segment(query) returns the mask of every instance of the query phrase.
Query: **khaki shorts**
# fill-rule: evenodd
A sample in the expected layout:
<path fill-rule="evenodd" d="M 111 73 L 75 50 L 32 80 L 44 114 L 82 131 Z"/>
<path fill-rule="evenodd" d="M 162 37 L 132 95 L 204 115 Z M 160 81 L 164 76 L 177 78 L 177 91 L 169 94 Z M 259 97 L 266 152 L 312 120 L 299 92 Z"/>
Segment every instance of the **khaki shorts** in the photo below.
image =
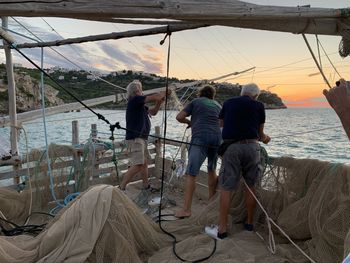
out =
<path fill-rule="evenodd" d="M 139 138 L 135 138 L 137 139 L 127 140 L 125 141 L 126 143 L 130 166 L 144 164 L 146 163 L 146 161 L 151 159 L 151 157 L 147 147 L 147 143 L 148 144 L 146 140 Z"/>
<path fill-rule="evenodd" d="M 236 190 L 241 177 L 242 175 L 245 180 L 248 186 L 251 187 L 255 186 L 257 179 L 261 176 L 262 168 L 260 164 L 260 147 L 259 143 L 249 143 L 245 144 L 233 143 L 227 149 L 224 155 L 219 175 L 219 182 L 218 182 L 220 190 L 231 191 Z"/>

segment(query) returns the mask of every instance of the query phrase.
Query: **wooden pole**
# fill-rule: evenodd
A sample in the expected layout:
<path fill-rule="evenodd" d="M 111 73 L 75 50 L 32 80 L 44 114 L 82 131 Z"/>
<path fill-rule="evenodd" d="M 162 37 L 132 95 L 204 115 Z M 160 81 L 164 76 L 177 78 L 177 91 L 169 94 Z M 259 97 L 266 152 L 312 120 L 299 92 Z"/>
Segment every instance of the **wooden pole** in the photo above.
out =
<path fill-rule="evenodd" d="M 304 17 L 309 18 L 346 18 L 349 14 L 349 8 L 336 9 L 324 8 L 314 8 L 299 6 L 290 7 L 286 6 L 258 5 L 242 1 L 232 0 L 164 0 L 120 0 L 116 1 L 110 0 L 92 0 L 36 1 L 28 1 L 8 0 L 1 5 L 0 15 L 5 16 L 25 16 L 32 17 L 37 16 L 74 18 L 79 19 L 86 17 L 93 18 L 97 21 L 100 18 L 149 18 L 166 19 L 189 20 L 194 19 L 203 21 L 217 19 L 232 19 L 259 18 L 263 19 L 267 18 L 283 18 L 287 17 L 294 18 Z"/>
<path fill-rule="evenodd" d="M 162 162 L 161 161 L 161 139 L 156 139 L 155 144 L 156 149 L 155 162 L 155 176 L 158 178 L 160 178 L 161 172 L 161 166 Z M 161 136 L 160 128 L 159 126 L 155 126 L 155 135 L 160 138 Z"/>
<path fill-rule="evenodd" d="M 51 107 L 46 108 L 45 111 L 46 116 L 52 115 L 68 111 L 78 110 L 79 109 L 83 109 L 84 107 L 81 103 L 77 102 L 72 102 L 74 103 L 69 103 Z M 83 103 L 88 106 L 92 106 L 105 103 L 108 102 L 115 102 L 117 97 L 114 95 L 108 95 L 110 96 L 106 96 L 87 100 L 84 100 Z M 17 117 L 20 122 L 24 122 L 36 119 L 37 118 L 42 114 L 42 109 L 37 109 L 39 110 L 34 110 L 26 112 L 20 113 L 19 113 Z M 7 116 L 3 116 L 5 117 L 0 117 L 0 127 L 5 127 L 9 125 L 10 123 L 10 118 Z"/>
<path fill-rule="evenodd" d="M 72 145 L 78 145 L 79 143 L 79 125 L 77 120 L 73 120 L 75 121 L 72 121 Z"/>
<path fill-rule="evenodd" d="M 318 8 L 302 6 L 283 6 L 261 5 L 252 4 L 247 2 L 234 0 L 203 0 L 199 1 L 187 0 L 165 0 L 160 1 L 156 0 L 120 0 L 116 1 L 110 0 L 84 0 L 78 1 L 74 0 L 56 1 L 24 1 L 8 0 L 0 7 L 0 16 L 55 17 L 61 17 L 79 19 L 86 19 L 98 21 L 103 21 L 116 18 L 140 18 L 169 19 L 181 21 L 187 23 L 193 23 L 211 25 L 219 25 L 296 33 L 331 35 L 342 35 L 347 27 L 339 26 L 341 21 L 344 25 L 349 24 L 350 18 L 350 8 Z M 293 24 L 298 24 L 297 28 Z"/>
<path fill-rule="evenodd" d="M 97 128 L 97 124 L 91 124 L 91 135 L 92 139 L 96 139 L 97 137 L 97 132 L 98 134 Z"/>
<path fill-rule="evenodd" d="M 17 155 L 19 154 L 18 149 L 18 140 L 17 123 L 16 100 L 16 92 L 14 76 L 12 57 L 11 50 L 5 40 L 3 40 L 6 59 L 6 66 L 8 85 L 9 108 L 9 114 L 11 130 L 10 140 L 11 142 L 11 151 L 12 155 Z M 8 18 L 6 17 L 2 17 L 2 27 L 7 29 L 8 25 Z"/>
<path fill-rule="evenodd" d="M 173 25 L 151 28 L 148 29 L 132 30 L 124 32 L 115 32 L 107 34 L 93 35 L 84 37 L 72 38 L 47 42 L 17 44 L 15 48 L 26 48 L 45 47 L 58 46 L 72 44 L 89 42 L 105 40 L 112 39 L 120 39 L 141 36 L 145 36 L 170 32 L 175 32 L 209 26 L 204 24 L 181 24 L 177 25 Z"/>

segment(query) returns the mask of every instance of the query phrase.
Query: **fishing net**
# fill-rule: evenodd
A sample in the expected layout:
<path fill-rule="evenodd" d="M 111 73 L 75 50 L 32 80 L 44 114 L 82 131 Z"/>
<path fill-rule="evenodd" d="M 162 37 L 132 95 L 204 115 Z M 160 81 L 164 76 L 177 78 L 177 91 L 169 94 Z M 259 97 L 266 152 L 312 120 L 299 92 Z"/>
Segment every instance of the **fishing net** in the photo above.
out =
<path fill-rule="evenodd" d="M 50 224 L 45 231 L 36 237 L 25 235 L 14 237 L 0 237 L 0 262 L 79 262 L 179 262 L 173 252 L 171 241 L 147 215 L 142 214 L 140 209 L 120 190 L 112 186 L 100 185 L 89 189 L 63 209 Z M 307 159 L 279 158 L 266 162 L 266 169 L 257 190 L 257 196 L 269 215 L 294 241 L 306 253 L 317 263 L 341 262 L 350 250 L 350 170 L 349 166 Z M 254 225 L 256 232 L 243 231 L 246 214 L 244 201 L 245 185 L 241 182 L 239 188 L 233 193 L 230 211 L 229 238 L 217 242 L 214 255 L 205 262 L 310 262 L 280 232 L 276 227 L 272 226 L 272 231 L 276 245 L 274 250 L 270 242 L 266 216 L 257 206 Z M 219 196 L 215 195 L 206 205 L 202 200 L 194 200 L 192 218 L 161 223 L 163 228 L 177 237 L 176 253 L 184 259 L 191 261 L 208 256 L 214 249 L 214 241 L 203 233 L 204 226 L 218 223 Z M 28 192 L 18 193 L 12 190 L 0 188 L 0 209 L 7 217 L 15 222 L 22 220 L 28 214 Z M 177 200 L 183 200 L 182 193 L 177 197 L 175 192 L 166 194 Z"/>
<path fill-rule="evenodd" d="M 315 160 L 298 160 L 291 158 L 279 158 L 274 161 L 273 165 L 269 164 L 257 192 L 257 196 L 272 219 L 316 262 L 341 262 L 350 249 L 349 239 L 350 233 L 350 170 L 348 166 L 328 163 Z M 272 228 L 276 243 L 276 255 L 272 257 L 266 248 L 268 244 L 268 232 L 265 216 L 261 209 L 257 208 L 255 220 L 255 226 L 258 236 L 242 230 L 242 222 L 245 222 L 245 212 L 244 195 L 245 187 L 242 182 L 240 186 L 232 196 L 230 213 L 231 217 L 229 229 L 231 236 L 228 241 L 219 242 L 216 252 L 208 262 L 251 262 L 284 262 L 288 259 L 292 262 L 309 262 L 276 228 Z M 219 197 L 215 197 L 202 211 L 198 211 L 193 217 L 185 221 L 166 223 L 166 229 L 175 235 L 181 241 L 177 247 L 178 253 L 190 260 L 197 259 L 209 254 L 213 248 L 213 243 L 200 234 L 203 230 L 203 226 L 218 222 Z M 177 262 L 173 255 L 173 260 L 167 261 L 172 249 L 167 248 L 152 257 L 150 262 Z"/>
<path fill-rule="evenodd" d="M 87 190 L 82 196 L 78 198 L 62 211 L 50 224 L 46 230 L 36 237 L 22 235 L 17 237 L 0 237 L 1 248 L 0 252 L 0 262 L 90 262 L 141 262 L 164 244 L 170 243 L 159 232 L 155 224 L 147 216 L 142 216 L 135 204 L 118 189 L 112 186 L 100 185 Z"/>

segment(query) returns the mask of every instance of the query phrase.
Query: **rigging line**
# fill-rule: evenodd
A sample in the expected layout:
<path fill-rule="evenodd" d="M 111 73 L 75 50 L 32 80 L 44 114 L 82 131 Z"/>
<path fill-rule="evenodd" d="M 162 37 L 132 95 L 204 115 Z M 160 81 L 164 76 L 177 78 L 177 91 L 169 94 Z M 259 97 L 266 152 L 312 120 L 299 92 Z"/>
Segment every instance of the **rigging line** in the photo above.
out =
<path fill-rule="evenodd" d="M 176 91 L 182 90 L 185 87 L 187 87 L 187 89 L 180 99 L 180 103 L 183 104 L 188 100 L 190 99 L 194 92 L 198 90 L 198 89 L 203 83 L 204 82 L 213 82 L 229 76 L 242 74 L 249 71 L 253 69 L 255 69 L 255 67 L 253 67 L 242 71 L 230 73 L 222 76 L 217 77 L 212 79 L 200 81 L 196 81 L 188 83 L 187 84 L 188 86 L 181 85 L 183 86 L 178 88 L 177 87 Z M 183 102 L 182 100 L 186 94 L 189 89 L 192 89 L 192 91 L 188 97 Z M 169 117 L 172 116 L 173 112 L 171 112 L 169 116 Z M 196 85 L 200 85 L 196 87 L 195 87 Z"/>
<path fill-rule="evenodd" d="M 311 130 L 304 132 L 300 132 L 288 134 L 277 136 L 272 137 L 274 138 L 279 138 L 291 136 L 306 134 L 315 132 L 320 131 L 339 128 L 343 127 L 340 124 L 339 126 L 335 126 L 323 128 L 319 129 Z"/>
<path fill-rule="evenodd" d="M 49 47 L 49 48 L 62 57 L 72 64 L 85 72 L 86 72 L 92 75 L 97 79 L 101 80 L 101 81 L 113 86 L 117 88 L 122 90 L 126 90 L 125 88 L 121 87 L 110 82 L 98 76 L 92 72 L 90 71 L 85 70 L 84 68 L 74 62 L 58 51 L 52 47 Z M 31 34 L 37 38 L 40 42 L 43 42 L 43 40 L 30 30 L 24 25 L 16 19 L 14 17 L 10 17 L 15 21 Z"/>
<path fill-rule="evenodd" d="M 227 48 L 226 45 L 223 44 L 226 42 L 221 41 L 221 39 L 222 35 L 216 30 L 210 30 L 210 29 L 206 32 L 210 32 L 208 33 L 212 34 L 212 38 L 214 38 L 223 48 L 224 49 L 220 51 L 222 51 L 226 53 L 226 54 L 229 53 L 231 57 L 232 57 L 234 61 L 234 62 L 235 67 L 238 63 L 242 68 L 242 63 L 235 57 L 233 52 L 229 49 L 231 48 Z M 215 37 L 214 32 L 217 33 L 218 37 Z M 250 62 L 249 64 L 251 65 Z"/>
<path fill-rule="evenodd" d="M 170 58 L 171 36 L 171 32 L 169 31 L 168 30 L 167 34 L 160 44 L 162 44 L 163 43 L 167 35 L 169 38 L 168 43 L 167 64 L 166 83 L 166 87 L 165 106 L 164 113 L 165 117 L 164 122 L 164 130 L 163 153 L 162 168 L 161 183 L 160 200 L 158 217 L 159 221 L 159 226 L 162 231 L 174 239 L 173 246 L 173 252 L 176 257 L 182 261 L 189 261 L 182 258 L 177 254 L 176 249 L 176 245 L 177 241 L 175 236 L 167 231 L 162 227 L 161 214 L 161 210 L 163 198 L 164 183 L 165 177 L 165 150 L 166 140 L 165 140 L 167 129 L 167 120 L 166 116 L 167 112 L 168 94 L 169 88 L 169 78 Z M 193 262 L 200 262 L 204 261 L 208 259 L 215 253 L 216 249 L 216 245 L 217 243 L 215 238 L 214 240 L 214 248 L 210 254 L 209 256 L 202 258 L 201 259 L 192 261 Z"/>
<path fill-rule="evenodd" d="M 60 37 L 62 38 L 60 39 L 64 39 L 64 37 L 54 28 L 42 17 L 40 18 L 45 22 L 48 27 Z M 84 57 L 76 50 L 74 45 L 68 45 L 74 52 L 88 64 L 89 64 L 89 61 Z"/>
<path fill-rule="evenodd" d="M 332 62 L 324 48 L 321 42 L 318 40 L 319 41 L 319 45 L 320 45 L 326 57 L 333 68 L 337 74 L 338 74 L 339 78 L 343 78 L 342 77 Z"/>
<path fill-rule="evenodd" d="M 128 38 L 126 40 L 135 48 L 138 54 L 141 54 L 142 53 L 136 45 Z M 118 27 L 113 23 L 112 22 L 112 26 L 116 28 L 119 32 L 122 32 L 120 28 Z M 144 66 L 146 66 L 144 62 L 142 61 L 140 62 L 144 64 Z"/>
<path fill-rule="evenodd" d="M 263 70 L 255 72 L 255 74 L 257 74 L 269 71 L 276 69 L 282 68 L 292 65 L 311 60 L 311 58 L 308 58 L 304 59 L 293 62 L 286 64 L 285 64 L 278 66 L 266 69 L 267 70 Z M 336 54 L 339 52 L 334 52 L 332 53 L 331 54 L 331 55 Z"/>
<path fill-rule="evenodd" d="M 198 35 L 204 40 L 206 44 L 207 45 L 211 47 L 210 50 L 210 51 L 214 51 L 218 57 L 219 57 L 222 62 L 223 60 L 225 64 L 230 68 L 231 68 L 231 67 L 230 63 L 227 62 L 225 57 L 220 54 L 217 50 L 217 48 L 216 48 L 212 45 L 210 41 L 205 41 L 205 38 L 203 37 L 201 32 L 198 29 L 197 31 Z M 209 29 L 208 32 L 210 32 Z"/>
<path fill-rule="evenodd" d="M 25 35 L 10 29 L 2 27 L 3 26 L 0 26 L 2 29 L 8 31 L 12 33 L 28 39 L 33 41 L 38 42 L 38 40 Z"/>
<path fill-rule="evenodd" d="M 255 68 L 254 66 L 254 69 L 252 73 L 251 80 L 251 82 L 253 82 L 255 75 L 255 71 L 256 73 Z"/>
<path fill-rule="evenodd" d="M 188 41 L 186 42 L 188 43 L 193 47 L 193 51 L 194 49 L 204 61 L 209 65 L 219 74 L 221 73 L 219 73 L 220 71 L 212 64 L 214 63 L 210 63 L 210 62 L 206 57 L 202 55 L 202 51 L 201 53 L 200 50 L 193 45 L 192 42 L 189 41 L 189 39 L 185 39 L 185 38 L 181 36 L 184 40 L 184 41 Z"/>
<path fill-rule="evenodd" d="M 306 34 L 302 34 L 302 36 L 311 54 L 313 59 L 321 74 L 325 82 L 331 90 L 331 88 L 332 88 L 325 75 L 322 69 L 317 61 L 316 57 L 315 56 L 307 39 L 305 35 Z"/>
<path fill-rule="evenodd" d="M 8 44 L 25 58 L 29 62 L 36 68 L 46 76 L 51 79 L 54 83 L 68 94 L 78 102 L 93 113 L 98 117 L 98 119 L 102 120 L 108 124 L 111 125 L 109 121 L 101 114 L 96 112 L 90 107 L 87 105 L 76 96 L 72 93 L 57 82 L 52 76 L 47 73 L 42 69 L 26 55 L 16 47 L 17 46 L 10 42 L 8 42 Z"/>
<path fill-rule="evenodd" d="M 319 42 L 320 44 L 319 39 L 317 34 L 315 35 L 316 39 L 317 48 L 319 63 L 321 68 L 323 68 L 322 63 L 320 51 L 320 47 Z"/>
<path fill-rule="evenodd" d="M 29 187 L 30 194 L 29 209 L 28 214 L 29 216 L 32 212 L 33 202 L 33 195 L 32 182 L 31 178 L 29 164 L 28 166 L 29 160 L 29 153 L 28 138 L 26 130 L 22 126 L 17 128 L 23 130 L 25 139 L 26 156 L 26 160 L 27 164 L 26 164 L 28 180 L 29 184 L 28 183 Z"/>
<path fill-rule="evenodd" d="M 70 118 L 61 118 L 59 119 L 60 122 L 63 121 L 77 120 L 84 119 L 91 119 L 92 116 L 80 116 L 82 117 L 76 116 L 78 117 Z M 43 122 L 38 122 L 32 121 L 34 122 L 29 121 L 28 122 L 24 122 L 25 125 L 32 124 L 40 124 Z M 105 113 L 104 116 L 115 115 L 114 111 L 113 113 Z M 58 120 L 56 119 L 52 120 L 45 121 L 48 123 L 51 122 L 57 122 Z M 108 134 L 110 134 L 109 132 Z"/>
<path fill-rule="evenodd" d="M 115 87 L 119 89 L 127 91 L 126 90 L 126 88 L 121 87 L 102 78 L 90 70 L 91 71 L 88 71 L 84 69 L 76 63 L 72 61 L 56 50 L 51 47 L 49 48 L 51 49 L 71 63 L 80 69 L 90 74 L 95 78 Z M 82 56 L 75 48 L 74 46 L 70 45 L 69 46 L 75 53 L 77 55 L 84 60 L 85 60 L 86 63 L 89 64 L 89 61 Z M 55 33 L 63 39 L 65 38 L 60 34 L 43 18 L 41 18 Z"/>
<path fill-rule="evenodd" d="M 276 76 L 276 74 L 280 75 L 284 73 L 287 74 L 288 74 L 292 73 L 294 77 L 297 73 L 299 74 L 303 76 L 305 76 L 305 73 L 302 72 L 305 72 L 307 70 L 312 70 L 314 69 L 314 65 L 313 67 L 297 68 L 285 68 L 287 69 L 282 68 L 274 71 L 270 73 L 265 73 L 265 74 L 260 76 L 260 78 L 262 78 L 270 76 Z M 329 67 L 325 66 L 322 68 L 327 69 L 331 67 Z M 317 72 L 318 74 L 320 73 L 318 72 Z M 296 73 L 294 73 L 295 71 Z"/>
<path fill-rule="evenodd" d="M 177 59 L 178 57 L 182 62 L 184 64 L 193 72 L 199 77 L 197 78 L 201 80 L 203 79 L 197 71 L 192 68 L 193 67 L 189 65 L 191 64 L 189 64 L 181 57 L 182 56 L 178 54 L 180 53 L 175 52 L 177 51 L 173 49 L 172 51 L 175 53 Z"/>
<path fill-rule="evenodd" d="M 232 48 L 235 49 L 236 52 L 245 60 L 246 60 L 247 63 L 248 61 L 248 64 L 253 65 L 254 65 L 246 56 L 235 47 L 233 42 L 232 42 L 230 38 L 227 37 L 225 33 L 223 33 L 219 34 L 225 38 L 227 42 L 229 42 Z M 222 26 L 221 28 L 223 28 Z M 216 30 L 215 32 L 217 32 Z"/>
<path fill-rule="evenodd" d="M 45 143 L 46 155 L 48 170 L 49 177 L 50 181 L 50 188 L 52 197 L 56 203 L 60 208 L 64 207 L 64 204 L 62 204 L 57 200 L 56 195 L 54 189 L 54 183 L 52 171 L 51 166 L 51 160 L 49 154 L 49 149 L 47 131 L 46 121 L 45 100 L 45 94 L 44 77 L 44 73 L 43 75 L 44 69 L 44 59 L 43 61 L 44 54 L 44 50 L 45 49 L 41 48 L 41 66 L 40 85 L 41 92 L 42 112 L 43 122 Z"/>

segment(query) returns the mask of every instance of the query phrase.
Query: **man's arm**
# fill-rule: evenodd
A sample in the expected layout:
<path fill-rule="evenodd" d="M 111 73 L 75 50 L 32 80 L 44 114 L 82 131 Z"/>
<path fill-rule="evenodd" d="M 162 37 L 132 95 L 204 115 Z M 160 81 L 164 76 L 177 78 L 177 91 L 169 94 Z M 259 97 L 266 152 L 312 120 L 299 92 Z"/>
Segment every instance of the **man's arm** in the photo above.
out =
<path fill-rule="evenodd" d="M 324 90 L 323 93 L 325 96 L 331 107 L 333 108 L 340 119 L 344 129 L 349 139 L 350 139 L 350 90 L 346 90 L 350 88 L 350 87 L 347 87 L 347 82 L 343 79 L 341 79 L 338 87 L 335 87 L 329 90 Z"/>
<path fill-rule="evenodd" d="M 158 101 L 157 101 L 154 107 L 148 109 L 148 113 L 153 116 L 155 116 L 158 112 L 164 100 L 162 99 Z"/>
<path fill-rule="evenodd" d="M 158 112 L 165 98 L 166 92 L 164 91 L 157 93 L 146 96 L 145 101 L 145 103 L 154 102 L 155 104 L 155 106 L 151 108 L 149 108 L 148 113 L 153 116 L 155 116 Z M 170 91 L 169 96 L 171 92 L 172 91 Z"/>
<path fill-rule="evenodd" d="M 219 125 L 222 129 L 224 126 L 224 120 L 223 119 L 219 119 Z"/>
<path fill-rule="evenodd" d="M 176 117 L 177 121 L 181 122 L 179 123 L 184 123 L 188 125 L 189 128 L 191 125 L 191 121 L 188 119 L 186 118 L 189 116 L 187 112 L 183 110 L 179 112 Z"/>
<path fill-rule="evenodd" d="M 259 129 L 259 141 L 263 142 L 264 144 L 268 144 L 271 139 L 269 136 L 264 133 L 264 123 L 262 124 L 260 124 Z"/>

